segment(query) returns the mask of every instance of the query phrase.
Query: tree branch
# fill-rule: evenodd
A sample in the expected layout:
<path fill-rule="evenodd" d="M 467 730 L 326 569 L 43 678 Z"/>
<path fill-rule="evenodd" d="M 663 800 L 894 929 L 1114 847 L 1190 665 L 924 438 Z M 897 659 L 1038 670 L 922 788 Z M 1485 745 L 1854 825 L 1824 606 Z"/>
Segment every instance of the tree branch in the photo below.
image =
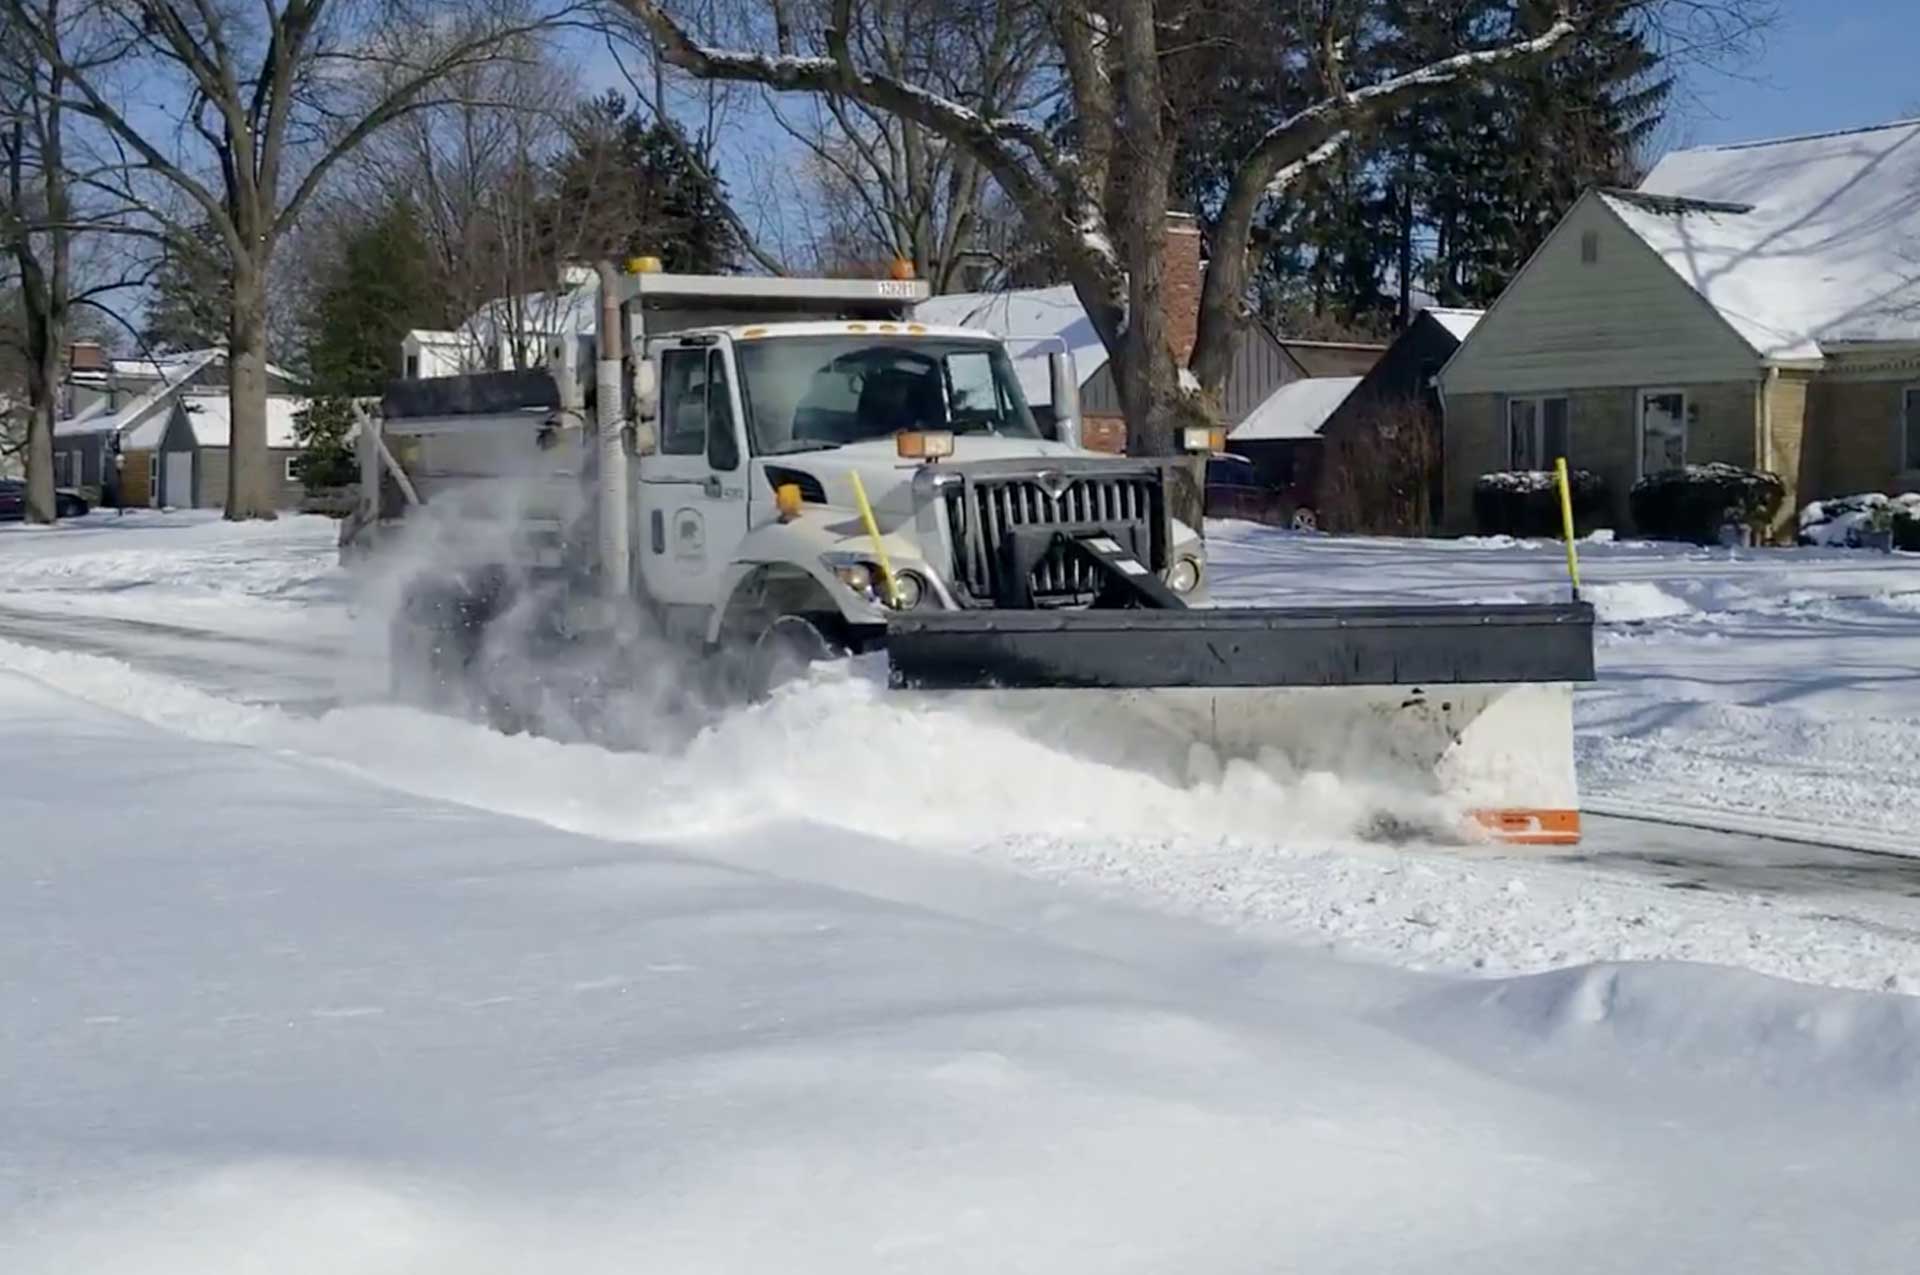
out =
<path fill-rule="evenodd" d="M 1567 0 L 1560 0 L 1555 21 L 1537 36 L 1498 47 L 1454 55 L 1351 92 L 1339 91 L 1291 115 L 1256 141 L 1234 175 L 1214 229 L 1213 250 L 1201 295 L 1199 331 L 1190 365 L 1203 389 L 1218 392 L 1229 370 L 1247 276 L 1247 250 L 1253 220 L 1263 200 L 1313 166 L 1335 156 L 1357 130 L 1408 105 L 1465 81 L 1526 65 L 1567 49 L 1579 29 Z"/>

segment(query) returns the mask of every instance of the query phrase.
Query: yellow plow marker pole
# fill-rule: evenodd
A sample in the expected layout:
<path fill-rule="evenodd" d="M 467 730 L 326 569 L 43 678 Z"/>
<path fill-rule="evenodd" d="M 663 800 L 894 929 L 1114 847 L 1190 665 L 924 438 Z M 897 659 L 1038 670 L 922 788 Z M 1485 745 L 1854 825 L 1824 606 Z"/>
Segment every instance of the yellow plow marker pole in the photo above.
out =
<path fill-rule="evenodd" d="M 896 589 L 894 573 L 874 514 L 860 477 L 857 471 L 851 471 L 849 475 L 859 514 L 864 527 L 871 538 L 889 604 L 898 607 L 898 595 Z"/>
<path fill-rule="evenodd" d="M 1572 510 L 1568 467 L 1566 457 L 1557 457 L 1556 462 L 1556 477 L 1563 523 L 1563 533 L 1568 567 L 1572 585 L 1573 599 L 1578 602 L 1580 585 L 1578 560 L 1575 544 L 1575 530 Z"/>

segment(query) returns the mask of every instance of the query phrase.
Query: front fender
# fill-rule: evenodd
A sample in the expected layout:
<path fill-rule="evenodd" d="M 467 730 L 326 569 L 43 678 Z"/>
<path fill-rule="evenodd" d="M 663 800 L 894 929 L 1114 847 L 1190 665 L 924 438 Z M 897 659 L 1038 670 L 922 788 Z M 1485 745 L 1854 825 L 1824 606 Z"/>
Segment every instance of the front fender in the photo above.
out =
<path fill-rule="evenodd" d="M 822 561 L 823 555 L 839 552 L 874 558 L 873 543 L 854 514 L 836 510 L 810 510 L 790 522 L 770 522 L 750 532 L 740 544 L 722 579 L 722 604 L 713 609 L 707 634 L 709 643 L 719 643 L 731 620 L 737 622 L 746 598 L 771 578 L 784 589 L 807 587 L 818 605 L 829 605 L 849 627 L 859 628 L 885 626 L 885 608 L 854 593 Z M 889 559 L 896 569 L 911 568 L 933 579 L 916 540 L 898 529 L 881 537 Z"/>

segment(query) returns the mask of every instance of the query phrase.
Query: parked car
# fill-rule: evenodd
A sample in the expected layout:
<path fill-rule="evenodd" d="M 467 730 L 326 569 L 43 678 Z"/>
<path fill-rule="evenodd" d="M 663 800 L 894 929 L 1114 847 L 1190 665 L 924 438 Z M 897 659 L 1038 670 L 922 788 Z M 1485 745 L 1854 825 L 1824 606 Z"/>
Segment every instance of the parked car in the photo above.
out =
<path fill-rule="evenodd" d="M 1253 463 L 1244 457 L 1227 453 L 1215 453 L 1208 459 L 1205 494 L 1205 512 L 1208 517 L 1237 519 L 1303 530 L 1317 530 L 1317 514 L 1296 492 L 1264 485 L 1258 481 Z"/>
<path fill-rule="evenodd" d="M 26 486 L 24 479 L 0 478 L 0 521 L 19 521 L 25 518 Z M 91 505 L 82 494 L 69 488 L 58 488 L 55 493 L 57 518 L 80 517 L 90 512 Z"/>

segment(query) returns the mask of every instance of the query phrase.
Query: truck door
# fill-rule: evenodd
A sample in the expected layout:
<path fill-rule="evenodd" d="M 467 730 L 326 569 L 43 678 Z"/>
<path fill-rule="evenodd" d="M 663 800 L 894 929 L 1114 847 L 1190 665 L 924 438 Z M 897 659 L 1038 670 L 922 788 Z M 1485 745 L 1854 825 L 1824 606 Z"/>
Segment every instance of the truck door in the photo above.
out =
<path fill-rule="evenodd" d="M 659 389 L 656 453 L 640 458 L 634 553 L 643 583 L 654 601 L 674 606 L 706 607 L 718 604 L 724 573 L 748 527 L 744 431 L 724 346 L 713 342 L 680 344 L 669 340 L 654 343 Z"/>

